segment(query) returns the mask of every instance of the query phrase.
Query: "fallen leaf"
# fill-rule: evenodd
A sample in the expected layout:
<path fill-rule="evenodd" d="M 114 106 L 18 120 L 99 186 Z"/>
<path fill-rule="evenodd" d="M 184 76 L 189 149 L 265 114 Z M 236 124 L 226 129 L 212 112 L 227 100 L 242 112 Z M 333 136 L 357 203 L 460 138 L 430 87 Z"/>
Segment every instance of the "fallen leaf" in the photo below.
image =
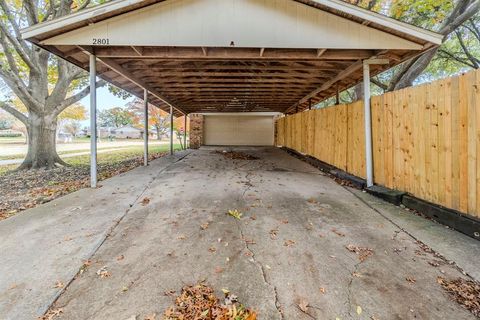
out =
<path fill-rule="evenodd" d="M 230 210 L 229 209 L 228 214 L 236 219 L 240 220 L 242 216 L 242 213 L 240 212 L 236 209 L 234 210 Z"/>
<path fill-rule="evenodd" d="M 62 288 L 64 287 L 64 283 L 60 281 L 57 281 L 54 287 L 55 288 Z"/>
<path fill-rule="evenodd" d="M 308 313 L 308 309 L 309 305 L 308 301 L 305 299 L 300 299 L 300 300 L 297 305 L 298 305 L 299 308 L 302 312 L 307 313 Z"/>
<path fill-rule="evenodd" d="M 175 290 L 167 290 L 169 291 L 165 291 L 164 294 L 166 296 L 174 296 L 176 292 Z"/>
<path fill-rule="evenodd" d="M 145 316 L 144 320 L 155 320 L 156 318 L 156 313 L 152 313 L 152 314 Z"/>
<path fill-rule="evenodd" d="M 295 245 L 295 241 L 293 240 L 287 240 L 284 242 L 284 246 L 289 247 Z"/>
<path fill-rule="evenodd" d="M 146 197 L 141 201 L 142 206 L 145 206 L 149 204 L 150 200 L 150 198 Z"/>
<path fill-rule="evenodd" d="M 123 260 L 124 259 L 124 255 L 121 255 L 117 257 L 116 260 L 119 261 Z"/>
<path fill-rule="evenodd" d="M 209 226 L 209 222 L 207 222 L 200 225 L 201 230 L 206 230 Z"/>
<path fill-rule="evenodd" d="M 406 281 L 407 281 L 413 284 L 414 283 L 416 283 L 416 279 L 412 276 L 408 276 L 406 277 Z"/>
<path fill-rule="evenodd" d="M 322 294 L 325 294 L 326 293 L 326 289 L 323 287 L 322 287 L 319 289 Z"/>
<path fill-rule="evenodd" d="M 270 233 L 270 237 L 272 240 L 276 239 L 277 236 L 279 231 L 278 229 L 272 229 L 271 231 L 270 229 L 269 235 Z"/>
<path fill-rule="evenodd" d="M 351 244 L 345 247 L 349 250 L 349 251 L 357 254 L 361 262 L 365 261 L 369 256 L 373 255 L 373 250 L 369 248 L 356 246 L 355 246 Z"/>
<path fill-rule="evenodd" d="M 345 234 L 341 232 L 334 228 L 332 228 L 331 231 L 337 235 L 341 237 L 345 237 Z"/>
<path fill-rule="evenodd" d="M 357 306 L 356 309 L 357 314 L 360 315 L 362 312 L 363 311 L 361 307 L 359 306 Z"/>
<path fill-rule="evenodd" d="M 57 308 L 59 309 L 49 309 L 46 314 L 38 318 L 40 320 L 52 320 L 56 317 L 63 313 L 63 309 L 61 308 Z"/>
<path fill-rule="evenodd" d="M 102 278 L 107 278 L 111 276 L 111 273 L 107 271 L 107 266 L 104 266 L 95 273 Z"/>

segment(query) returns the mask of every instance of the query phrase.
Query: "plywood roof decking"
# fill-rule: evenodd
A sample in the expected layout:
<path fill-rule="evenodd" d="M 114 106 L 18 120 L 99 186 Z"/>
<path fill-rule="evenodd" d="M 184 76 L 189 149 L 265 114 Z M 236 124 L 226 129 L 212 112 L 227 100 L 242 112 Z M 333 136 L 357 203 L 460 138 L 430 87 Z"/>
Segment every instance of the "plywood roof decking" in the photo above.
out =
<path fill-rule="evenodd" d="M 266 111 L 287 112 L 295 112 L 303 109 L 359 82 L 362 78 L 362 60 L 374 57 L 390 59 L 391 64 L 383 66 L 373 66 L 372 74 L 376 74 L 405 60 L 436 44 L 417 37 L 422 32 L 416 32 L 415 36 L 392 30 L 388 32 L 421 46 L 421 50 L 405 49 L 405 44 L 399 44 L 399 49 L 386 48 L 372 49 L 359 45 L 356 49 L 302 48 L 234 47 L 230 47 L 123 45 L 91 46 L 79 41 L 78 45 L 48 44 L 50 38 L 84 26 L 78 22 L 38 34 L 30 40 L 85 69 L 88 69 L 88 53 L 94 53 L 99 59 L 99 76 L 140 97 L 143 96 L 143 86 L 151 91 L 150 98 L 152 103 L 164 109 L 169 109 L 164 100 L 178 108 L 177 113 L 210 112 Z M 362 25 L 386 32 L 386 27 L 375 22 L 362 20 L 357 16 L 331 8 L 322 3 L 338 3 L 334 0 L 314 0 L 310 1 L 292 1 L 302 10 L 314 7 Z M 107 9 L 105 13 L 91 17 L 90 21 L 96 21 L 117 15 Z M 130 1 L 134 11 L 143 5 L 151 5 L 154 1 Z M 289 4 L 292 0 L 243 0 L 251 2 L 270 1 Z M 29 29 L 26 33 L 31 35 L 36 31 Z M 179 0 L 180 3 L 193 0 Z M 202 0 L 211 3 L 216 0 Z M 293 46 L 291 42 L 284 43 Z M 173 3 L 177 0 L 168 0 Z"/>

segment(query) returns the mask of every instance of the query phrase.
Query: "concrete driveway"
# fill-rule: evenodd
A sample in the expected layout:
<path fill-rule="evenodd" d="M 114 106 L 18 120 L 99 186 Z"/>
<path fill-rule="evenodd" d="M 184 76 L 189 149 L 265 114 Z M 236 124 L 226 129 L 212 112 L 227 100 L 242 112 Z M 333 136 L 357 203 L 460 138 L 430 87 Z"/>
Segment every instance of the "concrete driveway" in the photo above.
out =
<path fill-rule="evenodd" d="M 157 313 L 157 319 L 174 299 L 165 293 L 173 290 L 178 293 L 184 285 L 205 281 L 219 292 L 224 287 L 239 296 L 239 300 L 258 311 L 261 319 L 476 319 L 473 315 L 452 300 L 437 282 L 437 278 L 479 277 L 480 253 L 479 242 L 355 190 L 343 187 L 314 168 L 275 148 L 239 148 L 260 160 L 231 160 L 209 147 L 153 163 L 149 168 L 140 168 L 105 182 L 99 190 L 83 190 L 85 198 L 71 195 L 46 205 L 49 209 L 34 209 L 0 223 L 0 319 L 32 319 L 55 299 L 54 308 L 62 308 L 63 313 L 55 319 L 143 319 L 148 314 Z M 244 214 L 239 221 L 225 213 L 233 208 Z M 303 300 L 309 303 L 308 315 L 301 311 L 297 304 Z M 442 259 L 419 244 L 419 239 L 447 259 Z M 86 259 L 88 266 L 69 283 Z M 101 278 L 96 272 L 103 268 L 110 276 Z M 15 254 L 15 242 L 20 245 L 20 254 Z M 58 280 L 67 288 L 54 288 Z M 351 251 L 363 249 L 364 257 Z M 49 221 L 44 229 L 41 221 Z M 33 238 L 35 243 L 25 246 Z"/>

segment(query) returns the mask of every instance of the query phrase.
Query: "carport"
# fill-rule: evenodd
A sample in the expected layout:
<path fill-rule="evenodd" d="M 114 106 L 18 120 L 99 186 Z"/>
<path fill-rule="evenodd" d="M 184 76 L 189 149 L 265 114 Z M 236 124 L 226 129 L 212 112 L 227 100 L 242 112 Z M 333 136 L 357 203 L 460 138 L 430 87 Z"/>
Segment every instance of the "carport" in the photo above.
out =
<path fill-rule="evenodd" d="M 211 114 L 225 113 L 229 122 L 241 114 L 278 113 L 288 114 L 300 112 L 364 80 L 366 159 L 367 183 L 373 185 L 370 104 L 370 77 L 433 48 L 441 43 L 442 37 L 438 34 L 409 25 L 337 0 L 118 0 L 23 30 L 23 37 L 51 52 L 90 72 L 91 100 L 90 110 L 91 128 L 96 128 L 96 85 L 97 77 L 105 80 L 158 107 L 170 112 L 171 117 L 196 113 Z M 220 121 L 210 118 L 213 122 L 210 141 L 229 141 L 233 144 L 248 144 L 257 138 L 238 140 L 234 134 L 226 140 L 217 139 L 226 129 L 218 128 Z M 96 187 L 96 130 L 92 130 L 91 147 L 91 186 Z M 145 166 L 148 160 L 148 142 L 145 136 Z M 173 153 L 173 133 L 171 136 L 171 153 Z M 253 122 L 252 128 L 259 127 Z M 145 120 L 148 115 L 145 107 Z"/>

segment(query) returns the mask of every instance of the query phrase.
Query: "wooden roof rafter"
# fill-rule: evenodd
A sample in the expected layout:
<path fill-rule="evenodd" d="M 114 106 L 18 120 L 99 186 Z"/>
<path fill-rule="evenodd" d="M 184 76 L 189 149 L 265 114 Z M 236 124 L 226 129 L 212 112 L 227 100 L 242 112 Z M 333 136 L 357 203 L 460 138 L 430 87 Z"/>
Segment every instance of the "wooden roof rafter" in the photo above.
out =
<path fill-rule="evenodd" d="M 289 112 L 300 111 L 319 101 L 331 96 L 362 79 L 361 61 L 375 57 L 390 59 L 390 64 L 374 68 L 373 75 L 394 66 L 439 44 L 441 36 L 350 5 L 338 0 L 275 0 L 275 7 L 267 1 L 254 0 L 240 3 L 235 8 L 256 17 L 248 22 L 254 24 L 264 21 L 255 12 L 267 15 L 274 14 L 285 23 L 275 26 L 288 33 L 302 29 L 313 37 L 297 37 L 274 33 L 276 28 L 256 28 L 259 34 L 251 37 L 245 36 L 250 26 L 236 20 L 235 15 L 223 20 L 205 18 L 203 22 L 208 30 L 219 21 L 224 21 L 224 28 L 217 28 L 223 32 L 198 33 L 201 28 L 185 29 L 172 27 L 176 34 L 169 37 L 167 28 L 157 28 L 158 33 L 167 32 L 163 35 L 151 34 L 151 23 L 164 23 L 162 19 L 143 21 L 164 14 L 163 18 L 169 19 L 176 14 L 186 14 L 190 4 L 199 3 L 211 6 L 205 11 L 218 9 L 214 5 L 226 6 L 234 0 L 184 0 L 172 15 L 170 5 L 177 0 L 118 0 L 76 14 L 29 28 L 22 32 L 25 38 L 88 71 L 88 55 L 94 53 L 100 62 L 98 69 L 99 76 L 141 98 L 144 87 L 151 92 L 149 96 L 152 103 L 166 110 L 172 105 L 177 109 L 175 114 L 221 110 L 225 112 L 240 111 L 268 111 Z M 317 31 L 326 30 L 338 25 L 339 34 L 327 33 L 328 41 L 316 38 Z M 91 39 L 104 34 L 113 37 L 110 43 L 107 37 L 102 45 L 92 45 Z M 290 22 L 285 16 L 295 17 L 296 21 L 302 28 L 285 28 Z M 233 30 L 242 29 L 245 33 L 229 33 L 229 24 L 234 24 Z M 136 30 L 137 36 L 128 38 L 128 30 Z M 321 23 L 330 19 L 338 19 L 331 25 Z M 138 14 L 145 18 L 128 19 Z M 190 41 L 185 45 L 178 45 L 186 39 Z M 202 37 L 191 35 L 192 30 Z M 238 37 L 227 42 L 230 36 Z M 116 24 L 110 28 L 109 23 Z M 148 15 L 155 10 L 156 14 Z"/>

